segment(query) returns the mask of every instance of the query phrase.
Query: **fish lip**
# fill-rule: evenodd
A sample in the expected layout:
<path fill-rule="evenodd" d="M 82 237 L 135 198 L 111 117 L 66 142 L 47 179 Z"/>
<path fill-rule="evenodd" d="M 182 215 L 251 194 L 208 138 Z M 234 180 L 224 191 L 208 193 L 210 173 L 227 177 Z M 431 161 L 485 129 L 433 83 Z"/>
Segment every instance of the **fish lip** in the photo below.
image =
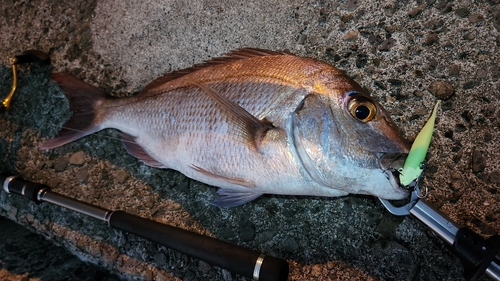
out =
<path fill-rule="evenodd" d="M 408 155 L 407 153 L 403 153 L 380 153 L 378 154 L 380 168 L 384 171 L 393 189 L 399 196 L 394 196 L 394 198 L 382 198 L 385 199 L 401 199 L 406 198 L 409 194 L 409 190 L 403 187 L 400 183 L 399 177 L 400 173 L 399 171 L 403 168 L 405 162 Z"/>
<path fill-rule="evenodd" d="M 391 186 L 395 192 L 393 196 L 385 198 L 380 197 L 380 198 L 388 200 L 398 200 L 406 198 L 410 195 L 410 191 L 402 186 L 401 185 L 399 179 L 399 175 L 398 171 L 385 170 L 384 172 L 389 180 Z"/>

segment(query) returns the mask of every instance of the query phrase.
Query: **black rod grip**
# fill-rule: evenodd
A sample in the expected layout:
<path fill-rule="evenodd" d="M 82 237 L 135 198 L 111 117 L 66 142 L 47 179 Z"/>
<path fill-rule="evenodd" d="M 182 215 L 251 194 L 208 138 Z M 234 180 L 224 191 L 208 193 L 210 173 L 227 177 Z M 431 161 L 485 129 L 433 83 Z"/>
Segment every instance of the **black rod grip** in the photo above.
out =
<path fill-rule="evenodd" d="M 8 192 L 9 192 L 23 196 L 28 199 L 38 203 L 42 202 L 38 199 L 38 195 L 41 190 L 47 190 L 51 189 L 48 186 L 41 184 L 25 180 L 17 177 L 10 180 L 8 184 Z M 1 172 L 0 175 L 0 183 L 3 187 L 7 179 L 13 175 Z"/>
<path fill-rule="evenodd" d="M 149 220 L 121 211 L 114 211 L 109 218 L 109 223 L 112 227 L 132 233 L 156 243 L 206 262 L 215 266 L 223 268 L 246 277 L 253 278 L 260 281 L 286 281 L 288 277 L 289 266 L 286 260 L 270 256 L 265 256 L 261 261 L 260 270 L 257 271 L 258 275 L 258 279 L 254 278 L 254 274 L 258 260 L 261 255 L 259 252 L 206 236 Z"/>

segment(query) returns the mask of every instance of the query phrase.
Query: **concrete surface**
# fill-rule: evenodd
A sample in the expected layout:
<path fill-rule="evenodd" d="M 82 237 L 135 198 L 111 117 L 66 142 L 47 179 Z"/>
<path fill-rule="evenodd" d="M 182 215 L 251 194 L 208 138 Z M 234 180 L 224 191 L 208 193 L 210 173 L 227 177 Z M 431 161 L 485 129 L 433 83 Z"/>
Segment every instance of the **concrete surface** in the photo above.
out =
<path fill-rule="evenodd" d="M 408 139 L 412 140 L 427 118 L 437 97 L 446 99 L 440 110 L 424 183 L 430 190 L 428 201 L 460 225 L 466 225 L 486 237 L 500 231 L 500 142 L 499 92 L 500 88 L 500 1 L 355 1 L 152 1 L 79 1 L 65 2 L 49 0 L 17 1 L 2 1 L 0 58 L 6 59 L 0 70 L 0 97 L 8 93 L 12 77 L 7 62 L 8 57 L 28 49 L 39 49 L 51 54 L 55 71 L 70 73 L 120 96 L 136 91 L 163 73 L 187 67 L 240 47 L 256 47 L 277 50 L 287 49 L 296 54 L 318 58 L 344 70 L 359 83 L 368 88 L 390 113 Z M 0 118 L 0 168 L 19 174 L 28 179 L 50 185 L 58 192 L 111 209 L 120 209 L 287 259 L 291 265 L 290 280 L 461 280 L 461 265 L 439 240 L 412 218 L 395 218 L 387 213 L 375 197 L 355 196 L 332 199 L 277 196 L 266 196 L 239 208 L 221 209 L 208 204 L 215 196 L 216 189 L 188 179 L 179 173 L 146 167 L 127 154 L 121 146 L 117 131 L 105 131 L 52 151 L 39 151 L 38 144 L 55 134 L 70 114 L 64 97 L 55 84 L 47 79 L 50 68 L 34 66 L 20 68 L 20 86 L 11 112 Z M 46 204 L 37 205 L 2 192 L 0 196 L 0 214 L 64 247 L 83 260 L 97 264 L 127 279 L 136 280 L 243 280 L 236 275 L 124 233 L 110 229 L 98 221 Z"/>

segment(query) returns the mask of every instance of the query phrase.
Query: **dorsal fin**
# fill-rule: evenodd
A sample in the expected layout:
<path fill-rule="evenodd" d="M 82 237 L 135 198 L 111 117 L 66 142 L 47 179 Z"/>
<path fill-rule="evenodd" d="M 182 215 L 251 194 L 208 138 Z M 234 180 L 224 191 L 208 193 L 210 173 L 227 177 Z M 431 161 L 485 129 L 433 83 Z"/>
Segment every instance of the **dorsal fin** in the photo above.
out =
<path fill-rule="evenodd" d="M 216 65 L 225 64 L 229 62 L 255 57 L 270 56 L 289 54 L 291 54 L 286 51 L 280 52 L 260 49 L 254 48 L 242 48 L 244 49 L 239 49 L 226 54 L 222 57 L 217 57 L 213 59 L 200 64 L 197 64 L 191 67 L 184 69 L 168 73 L 154 80 L 142 89 L 138 94 L 144 93 L 161 85 L 168 82 L 186 75 L 207 67 L 211 67 Z"/>
<path fill-rule="evenodd" d="M 208 86 L 192 81 L 191 83 L 204 91 L 211 98 L 221 106 L 233 117 L 239 131 L 240 135 L 244 136 L 249 142 L 253 144 L 255 148 L 258 148 L 260 142 L 263 137 L 268 130 L 274 128 L 272 124 L 265 121 L 261 121 L 256 117 L 251 114 L 243 108 L 237 104 L 231 101 L 225 97 Z"/>

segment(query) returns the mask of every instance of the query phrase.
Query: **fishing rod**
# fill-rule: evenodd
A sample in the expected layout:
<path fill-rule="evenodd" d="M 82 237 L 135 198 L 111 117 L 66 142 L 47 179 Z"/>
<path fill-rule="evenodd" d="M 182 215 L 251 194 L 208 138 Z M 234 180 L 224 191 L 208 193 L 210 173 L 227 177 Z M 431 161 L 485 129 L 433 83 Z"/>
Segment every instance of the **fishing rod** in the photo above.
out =
<path fill-rule="evenodd" d="M 467 227 L 461 227 L 457 225 L 451 220 L 437 210 L 430 204 L 421 195 L 420 189 L 417 187 L 411 194 L 410 202 L 403 206 L 397 207 L 393 205 L 387 200 L 379 198 L 381 202 L 390 213 L 397 216 L 402 216 L 411 215 L 429 228 L 439 237 L 446 242 L 450 249 L 460 260 L 464 269 L 464 278 L 471 281 L 476 280 L 484 274 L 484 273 L 493 280 L 500 281 L 500 236 L 497 234 L 485 239 Z"/>
<path fill-rule="evenodd" d="M 3 171 L 0 175 L 0 182 L 5 192 L 22 196 L 36 203 L 47 202 L 78 212 L 105 222 L 111 227 L 131 233 L 163 246 L 248 278 L 257 281 L 284 281 L 288 279 L 289 266 L 286 260 L 266 255 L 254 250 L 249 249 L 230 243 L 168 225 L 163 224 L 118 210 L 112 211 L 71 198 L 52 191 L 45 185 L 25 180 Z"/>

